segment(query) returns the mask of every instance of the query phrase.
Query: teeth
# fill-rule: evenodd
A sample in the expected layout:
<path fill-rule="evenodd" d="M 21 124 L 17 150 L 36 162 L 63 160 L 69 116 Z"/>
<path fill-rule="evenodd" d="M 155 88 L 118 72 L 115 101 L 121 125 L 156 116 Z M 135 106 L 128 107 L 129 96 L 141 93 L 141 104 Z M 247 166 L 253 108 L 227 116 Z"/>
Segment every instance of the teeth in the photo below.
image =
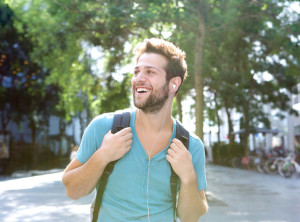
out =
<path fill-rule="evenodd" d="M 148 92 L 150 90 L 143 88 L 138 88 L 137 91 L 137 92 L 141 93 L 139 92 Z"/>

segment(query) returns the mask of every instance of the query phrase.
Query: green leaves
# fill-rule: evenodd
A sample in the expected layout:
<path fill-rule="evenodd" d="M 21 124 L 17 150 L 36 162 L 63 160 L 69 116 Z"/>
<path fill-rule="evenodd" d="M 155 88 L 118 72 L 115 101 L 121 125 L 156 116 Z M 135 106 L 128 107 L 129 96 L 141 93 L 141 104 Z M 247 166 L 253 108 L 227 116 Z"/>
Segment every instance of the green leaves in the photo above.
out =
<path fill-rule="evenodd" d="M 59 101 L 56 106 L 58 112 L 67 120 L 87 108 L 90 118 L 102 112 L 123 108 L 129 105 L 130 84 L 127 76 L 120 80 L 114 79 L 114 74 L 124 73 L 119 69 L 132 62 L 132 49 L 136 43 L 146 38 L 155 37 L 164 38 L 173 42 L 186 51 L 189 76 L 180 91 L 182 97 L 191 94 L 191 89 L 205 89 L 206 102 L 211 104 L 207 111 L 208 118 L 216 120 L 212 115 L 219 106 L 245 114 L 249 125 L 256 125 L 261 122 L 266 123 L 264 114 L 256 104 L 269 103 L 275 108 L 288 109 L 286 96 L 281 89 L 289 91 L 299 80 L 299 16 L 294 14 L 289 20 L 286 8 L 290 1 L 250 1 L 246 4 L 242 1 L 227 0 L 179 1 L 164 1 L 160 0 L 150 1 L 117 1 L 91 0 L 83 1 L 75 0 L 35 1 L 16 0 L 9 1 L 15 15 L 14 28 L 32 43 L 29 52 L 30 60 L 36 63 L 49 73 L 45 81 L 48 85 L 56 85 L 59 89 Z M 101 71 L 96 72 L 94 68 L 95 64 L 89 52 L 92 47 L 97 47 L 101 53 Z M 273 77 L 273 81 L 256 81 L 257 74 L 266 72 Z M 200 98 L 196 105 L 197 109 L 205 109 L 202 103 Z M 199 50 L 195 45 L 204 39 Z M 34 92 L 34 87 L 28 87 L 30 92 Z M 201 75 L 201 81 L 194 80 Z M 19 64 L 16 61 L 14 70 Z"/>

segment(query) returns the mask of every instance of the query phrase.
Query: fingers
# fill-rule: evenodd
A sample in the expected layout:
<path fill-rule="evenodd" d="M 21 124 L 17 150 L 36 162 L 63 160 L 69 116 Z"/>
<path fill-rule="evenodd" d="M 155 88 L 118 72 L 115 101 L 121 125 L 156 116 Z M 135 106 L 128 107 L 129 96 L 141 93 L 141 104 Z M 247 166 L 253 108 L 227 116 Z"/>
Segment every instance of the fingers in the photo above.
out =
<path fill-rule="evenodd" d="M 129 127 L 127 127 L 123 129 L 116 133 L 117 134 L 123 136 L 127 135 L 127 134 L 131 133 L 132 129 Z"/>
<path fill-rule="evenodd" d="M 172 150 L 176 153 L 180 153 L 178 152 L 185 150 L 185 146 L 183 145 L 181 141 L 175 138 L 172 140 L 172 144 L 171 142 L 169 150 L 171 149 Z"/>
<path fill-rule="evenodd" d="M 126 147 L 130 147 L 133 141 L 131 140 L 133 139 L 128 139 L 130 140 L 126 141 L 125 145 Z"/>
<path fill-rule="evenodd" d="M 125 128 L 114 134 L 112 135 L 116 137 L 114 138 L 118 138 L 125 142 L 126 142 L 132 139 L 133 135 L 131 132 L 133 130 L 129 127 Z M 110 134 L 110 131 L 109 132 Z"/>
<path fill-rule="evenodd" d="M 117 144 L 125 146 L 132 143 L 132 139 L 133 135 L 131 132 L 131 128 L 129 127 L 127 127 L 114 134 L 111 133 L 111 130 L 105 135 L 106 141 L 110 141 L 109 143 Z"/>
<path fill-rule="evenodd" d="M 130 127 L 126 127 L 128 128 L 125 128 L 121 130 L 118 133 L 120 137 L 121 135 L 123 142 L 124 140 L 124 147 L 127 151 L 128 150 L 131 148 L 133 134 L 131 133 L 132 129 Z"/>
<path fill-rule="evenodd" d="M 169 157 L 170 155 L 173 159 L 175 157 L 176 153 L 174 150 L 175 149 L 170 148 L 167 150 Z"/>
<path fill-rule="evenodd" d="M 171 145 L 174 144 L 173 146 L 176 145 L 175 147 L 179 149 L 186 149 L 182 142 L 178 139 L 176 138 L 175 137 L 172 141 L 172 143 L 170 146 L 171 148 Z"/>
<path fill-rule="evenodd" d="M 180 150 L 179 146 L 175 143 L 174 142 L 170 144 L 170 146 L 169 150 L 172 150 L 177 153 L 177 152 L 181 151 Z"/>
<path fill-rule="evenodd" d="M 186 156 L 187 153 L 189 153 L 187 149 L 185 147 L 181 141 L 175 138 L 174 138 L 171 143 L 169 149 L 167 151 L 167 157 L 166 155 L 168 162 L 173 161 L 181 156 Z"/>
<path fill-rule="evenodd" d="M 130 140 L 132 139 L 133 135 L 131 132 L 129 133 L 127 133 L 127 134 L 123 136 L 125 141 Z"/>
<path fill-rule="evenodd" d="M 169 155 L 166 155 L 166 158 L 169 163 L 172 163 L 173 162 L 173 158 Z"/>
<path fill-rule="evenodd" d="M 172 142 L 169 149 L 167 151 L 168 154 L 167 157 L 168 155 L 171 161 L 172 159 L 178 157 L 178 155 L 182 155 L 179 153 L 183 153 L 181 152 L 184 151 L 184 150 L 180 148 L 180 144 L 178 143 L 176 143 Z"/>

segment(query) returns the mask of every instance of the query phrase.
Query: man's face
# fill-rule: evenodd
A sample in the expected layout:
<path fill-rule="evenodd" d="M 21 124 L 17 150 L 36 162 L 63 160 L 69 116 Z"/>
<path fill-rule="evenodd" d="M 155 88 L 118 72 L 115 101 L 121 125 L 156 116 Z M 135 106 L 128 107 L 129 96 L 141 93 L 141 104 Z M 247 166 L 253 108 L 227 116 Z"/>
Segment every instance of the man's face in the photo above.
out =
<path fill-rule="evenodd" d="M 132 79 L 132 89 L 134 101 L 134 105 L 145 112 L 152 113 L 158 112 L 162 108 L 169 96 L 169 85 L 166 79 L 166 73 L 165 69 L 167 66 L 167 59 L 163 56 L 158 54 L 152 53 L 146 53 L 141 55 L 136 66 L 134 70 L 134 76 Z"/>

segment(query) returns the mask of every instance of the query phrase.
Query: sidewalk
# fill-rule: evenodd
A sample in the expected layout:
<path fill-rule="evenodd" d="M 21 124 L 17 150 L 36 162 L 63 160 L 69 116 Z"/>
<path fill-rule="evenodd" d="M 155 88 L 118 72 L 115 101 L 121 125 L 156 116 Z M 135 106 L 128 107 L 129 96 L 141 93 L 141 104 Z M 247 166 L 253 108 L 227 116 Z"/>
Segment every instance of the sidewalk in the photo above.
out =
<path fill-rule="evenodd" d="M 252 171 L 212 165 L 207 165 L 207 179 L 208 183 L 207 192 L 207 199 L 208 197 L 210 207 L 208 213 L 201 218 L 198 222 L 300 222 L 300 178 L 293 178 L 287 179 L 277 175 L 268 175 Z"/>
<path fill-rule="evenodd" d="M 76 201 L 69 199 L 65 194 L 63 185 L 61 181 L 62 172 L 59 172 L 38 176 L 9 180 L 0 182 L 0 221 L 5 222 L 55 222 L 65 222 L 88 221 L 89 215 L 89 208 L 94 195 L 93 193 L 88 196 Z"/>
<path fill-rule="evenodd" d="M 16 171 L 11 174 L 13 175 L 7 176 L 0 176 L 0 182 L 9 180 L 18 179 L 29 177 L 43 175 L 55 173 L 61 172 L 65 169 L 52 169 L 48 170 L 39 170 L 21 171 Z"/>
<path fill-rule="evenodd" d="M 300 217 L 300 182 L 299 178 L 286 179 L 282 177 L 262 174 L 255 172 L 207 164 L 207 178 L 208 182 L 207 193 L 210 208 L 207 214 L 202 217 L 198 222 L 298 222 Z M 90 205 L 95 194 L 93 193 L 86 197 L 75 201 L 68 198 L 65 194 L 64 187 L 61 181 L 62 171 L 44 175 L 1 181 L 0 182 L 0 222 L 66 222 L 89 221 L 90 213 L 89 211 Z"/>

